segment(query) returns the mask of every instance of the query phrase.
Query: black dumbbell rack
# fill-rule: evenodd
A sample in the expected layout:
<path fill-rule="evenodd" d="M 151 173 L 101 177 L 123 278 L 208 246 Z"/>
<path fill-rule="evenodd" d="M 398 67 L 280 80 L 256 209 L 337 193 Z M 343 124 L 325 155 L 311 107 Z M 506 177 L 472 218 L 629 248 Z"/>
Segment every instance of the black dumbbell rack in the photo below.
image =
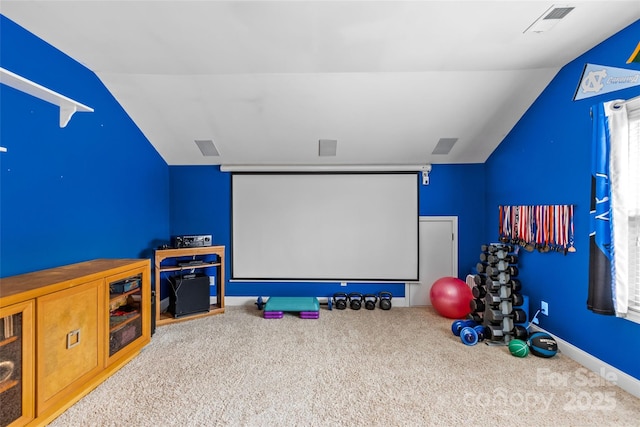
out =
<path fill-rule="evenodd" d="M 484 326 L 486 340 L 488 344 L 507 344 L 512 338 L 527 338 L 527 329 L 521 325 L 527 321 L 527 313 L 520 308 L 523 304 L 524 298 L 520 293 L 521 285 L 518 279 L 518 257 L 511 245 L 500 243 L 495 243 L 481 246 L 480 262 L 476 265 L 478 273 L 474 277 L 475 286 L 472 291 L 474 298 L 471 302 L 471 318 Z"/>

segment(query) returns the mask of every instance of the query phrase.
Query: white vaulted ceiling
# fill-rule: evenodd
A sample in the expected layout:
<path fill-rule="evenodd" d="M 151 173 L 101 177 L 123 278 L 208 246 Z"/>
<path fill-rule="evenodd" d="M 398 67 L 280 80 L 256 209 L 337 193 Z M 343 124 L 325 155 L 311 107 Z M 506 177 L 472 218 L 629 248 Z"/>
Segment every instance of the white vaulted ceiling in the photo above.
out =
<path fill-rule="evenodd" d="M 547 1 L 268 1 L 48 1 L 2 0 L 1 13 L 94 71 L 164 158 L 170 165 L 309 165 L 342 164 L 347 165 L 449 163 L 483 163 L 563 65 L 640 18 L 640 1 L 605 0 L 558 3 Z M 552 7 L 576 7 L 551 30 L 540 34 L 523 32 L 537 19 Z M 318 157 L 318 139 L 338 140 L 336 157 Z M 431 154 L 439 138 L 459 138 L 448 155 Z M 213 140 L 220 156 L 204 157 L 193 140 Z"/>

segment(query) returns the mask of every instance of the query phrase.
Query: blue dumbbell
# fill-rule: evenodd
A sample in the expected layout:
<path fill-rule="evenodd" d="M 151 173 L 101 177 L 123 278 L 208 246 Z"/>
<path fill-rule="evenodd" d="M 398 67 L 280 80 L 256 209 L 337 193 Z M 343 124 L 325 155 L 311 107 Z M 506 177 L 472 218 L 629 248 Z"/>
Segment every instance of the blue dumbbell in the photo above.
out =
<path fill-rule="evenodd" d="M 459 336 L 462 328 L 467 327 L 473 327 L 477 325 L 477 322 L 476 322 L 472 320 L 457 320 L 452 323 L 452 324 L 451 328 L 452 332 L 455 336 Z"/>
<path fill-rule="evenodd" d="M 483 341 L 485 337 L 485 327 L 481 325 L 478 325 L 473 327 L 466 326 L 462 328 L 459 335 L 462 343 L 466 345 L 471 346 L 476 344 L 480 341 Z"/>

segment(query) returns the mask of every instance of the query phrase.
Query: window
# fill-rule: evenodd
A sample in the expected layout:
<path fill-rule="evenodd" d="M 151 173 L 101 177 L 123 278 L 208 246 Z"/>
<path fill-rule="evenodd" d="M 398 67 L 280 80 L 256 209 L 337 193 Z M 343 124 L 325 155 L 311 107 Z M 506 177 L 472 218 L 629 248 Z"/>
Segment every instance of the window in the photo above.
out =
<path fill-rule="evenodd" d="M 603 170 L 604 176 L 608 176 L 609 190 L 604 192 L 604 203 L 610 198 L 610 224 L 607 229 L 610 234 L 610 247 L 607 253 L 611 263 L 610 285 L 613 293 L 613 303 L 616 315 L 640 323 L 640 145 L 640 97 L 625 102 L 617 101 L 608 102 L 603 105 L 606 117 L 605 123 L 607 143 L 598 160 L 606 159 L 608 163 Z M 607 285 L 605 280 L 602 285 Z"/>
<path fill-rule="evenodd" d="M 630 204 L 629 221 L 629 286 L 628 301 L 629 316 L 640 321 L 640 193 L 640 151 L 640 99 L 637 98 L 628 103 L 627 107 L 629 134 L 629 187 L 635 195 Z"/>

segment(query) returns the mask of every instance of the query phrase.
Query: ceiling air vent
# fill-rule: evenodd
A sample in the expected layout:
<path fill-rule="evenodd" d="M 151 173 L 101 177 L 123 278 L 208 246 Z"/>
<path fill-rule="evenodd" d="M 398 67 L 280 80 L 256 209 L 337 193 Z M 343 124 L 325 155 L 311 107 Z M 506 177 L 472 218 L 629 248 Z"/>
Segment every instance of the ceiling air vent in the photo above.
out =
<path fill-rule="evenodd" d="M 532 32 L 535 33 L 541 33 L 549 30 L 555 26 L 558 22 L 569 14 L 575 7 L 559 7 L 553 6 L 549 9 L 524 31 L 524 33 Z"/>
<path fill-rule="evenodd" d="M 219 156 L 219 153 L 217 149 L 212 140 L 195 140 L 195 142 L 202 153 L 203 156 L 211 156 L 215 157 Z"/>
<path fill-rule="evenodd" d="M 565 17 L 568 13 L 574 9 L 573 7 L 554 7 L 549 13 L 545 15 L 543 19 L 547 20 L 548 19 L 561 19 Z"/>
<path fill-rule="evenodd" d="M 432 152 L 433 155 L 448 155 L 451 150 L 454 144 L 457 142 L 458 138 L 440 138 L 436 146 Z"/>

